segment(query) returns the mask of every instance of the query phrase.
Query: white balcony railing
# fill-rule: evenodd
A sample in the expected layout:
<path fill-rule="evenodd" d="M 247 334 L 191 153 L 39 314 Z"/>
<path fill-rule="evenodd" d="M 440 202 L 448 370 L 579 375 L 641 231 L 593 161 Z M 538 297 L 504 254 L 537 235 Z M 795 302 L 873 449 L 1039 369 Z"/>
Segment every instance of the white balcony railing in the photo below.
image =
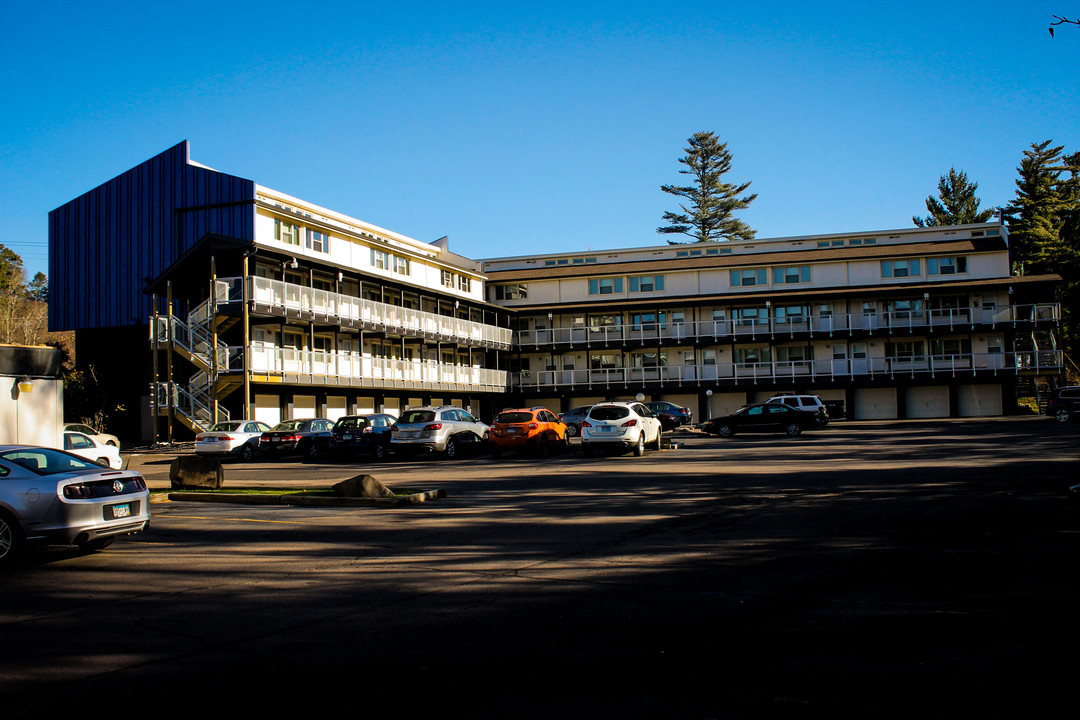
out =
<path fill-rule="evenodd" d="M 578 388 L 636 385 L 648 382 L 674 385 L 753 382 L 780 382 L 798 379 L 807 381 L 857 377 L 894 376 L 898 374 L 925 375 L 1030 371 L 1035 372 L 1060 370 L 1063 360 L 1061 351 L 1032 351 L 1028 352 L 979 353 L 901 357 L 881 357 L 692 365 L 533 371 L 511 373 L 512 387 L 521 389 L 570 390 Z"/>
<path fill-rule="evenodd" d="M 1060 319 L 1060 305 L 1055 303 L 1042 304 L 960 308 L 919 311 L 864 312 L 843 314 L 822 314 L 777 318 L 748 318 L 686 322 L 631 323 L 614 326 L 539 329 L 518 331 L 515 339 L 520 348 L 539 347 L 555 344 L 601 346 L 632 341 L 666 340 L 674 343 L 704 339 L 754 339 L 758 337 L 832 336 L 857 332 L 936 330 L 1009 327 L 1019 324 L 1056 324 Z"/>
<path fill-rule="evenodd" d="M 251 373 L 286 376 L 287 381 L 308 384 L 355 385 L 394 388 L 425 388 L 470 391 L 503 392 L 507 389 L 508 371 L 427 361 L 375 358 L 352 353 L 299 350 L 255 345 L 249 348 Z"/>
<path fill-rule="evenodd" d="M 261 277 L 247 276 L 248 297 L 255 305 L 282 310 L 287 313 L 309 313 L 317 320 L 329 323 L 363 323 L 377 329 L 396 334 L 431 338 L 468 345 L 509 349 L 512 338 L 512 329 L 395 305 Z M 219 278 L 216 294 L 219 302 L 242 302 L 242 278 Z"/>

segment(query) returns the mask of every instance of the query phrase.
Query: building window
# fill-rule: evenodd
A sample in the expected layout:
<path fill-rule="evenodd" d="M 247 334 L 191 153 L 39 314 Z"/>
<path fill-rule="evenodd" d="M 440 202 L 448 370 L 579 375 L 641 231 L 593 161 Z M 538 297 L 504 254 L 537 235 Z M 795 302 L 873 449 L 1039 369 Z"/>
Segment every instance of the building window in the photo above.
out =
<path fill-rule="evenodd" d="M 895 360 L 911 361 L 918 360 L 924 360 L 925 358 L 923 341 L 919 340 L 917 341 L 900 341 L 887 344 L 887 355 Z"/>
<path fill-rule="evenodd" d="M 747 364 L 770 363 L 770 348 L 765 345 L 760 347 L 739 347 L 735 349 L 735 362 L 741 364 Z"/>
<path fill-rule="evenodd" d="M 389 269 L 389 254 L 383 251 L 371 249 L 371 265 L 377 269 Z"/>
<path fill-rule="evenodd" d="M 297 225 L 278 219 L 274 219 L 274 239 L 284 243 L 298 246 L 300 237 L 299 228 Z"/>
<path fill-rule="evenodd" d="M 938 358 L 950 356 L 965 355 L 970 355 L 972 351 L 970 339 L 935 339 L 931 341 L 931 347 L 932 355 Z"/>
<path fill-rule="evenodd" d="M 758 269 L 730 270 L 730 282 L 732 287 L 743 287 L 765 285 L 767 280 L 766 268 Z"/>
<path fill-rule="evenodd" d="M 471 280 L 468 276 L 462 275 L 458 275 L 458 289 L 464 292 L 471 292 Z"/>
<path fill-rule="evenodd" d="M 897 278 L 921 275 L 921 265 L 918 259 L 912 260 L 891 260 L 881 261 L 881 276 L 884 278 Z"/>
<path fill-rule="evenodd" d="M 812 359 L 812 349 L 808 346 L 781 346 L 775 348 L 777 362 L 805 362 Z"/>
<path fill-rule="evenodd" d="M 779 306 L 775 307 L 775 320 L 778 325 L 791 324 L 800 324 L 808 322 L 810 311 L 810 307 L 805 305 L 797 305 L 795 306 Z"/>
<path fill-rule="evenodd" d="M 454 276 L 452 272 L 447 270 L 441 270 L 441 282 L 443 286 L 450 288 L 454 288 Z"/>
<path fill-rule="evenodd" d="M 622 315 L 607 314 L 603 315 L 589 315 L 589 322 L 588 326 L 591 332 L 597 333 L 602 332 L 616 331 L 621 327 Z"/>
<path fill-rule="evenodd" d="M 645 292 L 662 291 L 664 288 L 664 277 L 661 275 L 649 276 L 634 276 L 629 279 L 630 292 Z"/>
<path fill-rule="evenodd" d="M 622 278 L 600 278 L 589 280 L 589 295 L 606 294 L 617 294 L 623 292 L 623 282 Z"/>
<path fill-rule="evenodd" d="M 661 313 L 649 312 L 647 313 L 632 313 L 630 316 L 631 320 L 632 330 L 637 331 L 645 330 L 648 331 L 653 331 L 666 328 L 666 314 L 662 312 Z"/>
<path fill-rule="evenodd" d="M 717 359 L 717 351 L 713 349 L 706 349 L 702 351 L 702 361 L 703 365 L 716 365 Z"/>
<path fill-rule="evenodd" d="M 410 259 L 394 255 L 392 256 L 393 264 L 393 271 L 399 274 L 410 275 L 411 265 Z"/>
<path fill-rule="evenodd" d="M 527 299 L 527 284 L 513 284 L 511 285 L 495 285 L 495 300 L 506 300 Z"/>
<path fill-rule="evenodd" d="M 959 257 L 935 258 L 927 258 L 927 275 L 949 275 L 963 273 L 967 272 L 966 262 L 967 258 L 963 256 Z"/>
<path fill-rule="evenodd" d="M 747 327 L 759 324 L 764 325 L 768 323 L 768 309 L 765 307 L 752 307 L 748 308 L 735 308 L 732 313 L 733 321 L 736 326 L 742 326 Z"/>
<path fill-rule="evenodd" d="M 329 236 L 325 233 L 309 228 L 307 231 L 307 248 L 317 252 L 329 253 Z"/>
<path fill-rule="evenodd" d="M 793 266 L 791 267 L 778 267 L 773 269 L 773 280 L 774 284 L 784 284 L 803 283 L 810 282 L 810 266 Z"/>

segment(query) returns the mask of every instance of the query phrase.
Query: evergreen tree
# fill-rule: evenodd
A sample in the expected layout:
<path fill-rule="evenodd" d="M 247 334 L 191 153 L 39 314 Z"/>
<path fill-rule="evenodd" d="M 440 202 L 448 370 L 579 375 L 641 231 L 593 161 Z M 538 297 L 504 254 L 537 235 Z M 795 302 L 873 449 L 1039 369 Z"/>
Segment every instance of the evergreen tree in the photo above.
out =
<path fill-rule="evenodd" d="M 722 176 L 730 170 L 732 155 L 728 152 L 726 143 L 721 143 L 713 132 L 698 132 L 689 138 L 685 156 L 678 161 L 687 167 L 679 173 L 693 176 L 693 184 L 689 186 L 664 185 L 660 187 L 664 192 L 689 200 L 689 206 L 680 203 L 681 213 L 665 212 L 662 219 L 670 224 L 656 229 L 660 234 L 685 234 L 692 240 L 669 240 L 670 245 L 685 242 L 712 242 L 726 240 L 752 240 L 756 232 L 731 214 L 735 211 L 747 208 L 756 197 L 757 193 L 740 197 L 750 185 L 749 181 L 738 186 L 722 181 Z"/>
<path fill-rule="evenodd" d="M 979 183 L 969 181 L 965 172 L 951 167 L 947 175 L 940 176 L 938 187 L 938 199 L 930 195 L 926 200 L 926 207 L 929 214 L 926 218 L 912 216 L 913 223 L 919 227 L 929 227 L 978 223 L 986 222 L 992 218 L 996 209 L 979 210 L 980 199 L 974 195 Z"/>
<path fill-rule="evenodd" d="M 1060 166 L 1062 146 L 1051 147 L 1051 140 L 1033 145 L 1024 152 L 1018 172 L 1016 197 L 1007 209 L 1009 230 L 1011 238 L 1013 261 L 1020 273 L 1039 273 L 1055 271 L 1055 257 L 1058 253 L 1061 233 L 1070 208 L 1075 209 L 1077 198 L 1075 173 L 1063 183 L 1060 176 L 1065 168 Z"/>

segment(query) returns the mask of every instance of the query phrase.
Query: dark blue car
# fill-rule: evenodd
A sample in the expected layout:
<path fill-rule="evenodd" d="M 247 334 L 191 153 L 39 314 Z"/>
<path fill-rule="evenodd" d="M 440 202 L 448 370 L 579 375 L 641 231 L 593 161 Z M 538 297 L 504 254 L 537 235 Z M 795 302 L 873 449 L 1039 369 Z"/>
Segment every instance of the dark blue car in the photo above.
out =
<path fill-rule="evenodd" d="M 331 452 L 339 456 L 349 456 L 364 455 L 381 460 L 389 452 L 390 442 L 390 429 L 396 419 L 391 415 L 376 413 L 363 415 L 345 416 L 338 419 L 333 428 L 330 443 Z"/>

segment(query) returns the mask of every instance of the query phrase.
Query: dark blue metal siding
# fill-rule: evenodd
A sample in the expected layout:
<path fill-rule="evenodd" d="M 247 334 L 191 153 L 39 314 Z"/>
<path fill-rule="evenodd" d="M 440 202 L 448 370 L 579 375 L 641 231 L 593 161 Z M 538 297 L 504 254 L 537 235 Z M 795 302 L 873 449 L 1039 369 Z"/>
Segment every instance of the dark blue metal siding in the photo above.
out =
<path fill-rule="evenodd" d="M 49 213 L 49 330 L 69 330 L 125 326 L 146 323 L 151 311 L 151 298 L 142 292 L 146 282 L 159 276 L 171 264 L 209 232 L 253 243 L 255 182 L 189 164 L 189 144 L 185 141 Z"/>

